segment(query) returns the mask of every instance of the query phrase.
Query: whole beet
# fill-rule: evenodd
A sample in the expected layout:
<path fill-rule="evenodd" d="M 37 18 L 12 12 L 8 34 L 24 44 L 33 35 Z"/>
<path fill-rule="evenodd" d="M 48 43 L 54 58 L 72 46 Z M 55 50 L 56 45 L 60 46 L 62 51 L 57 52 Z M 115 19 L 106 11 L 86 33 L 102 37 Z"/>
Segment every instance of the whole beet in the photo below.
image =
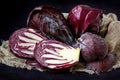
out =
<path fill-rule="evenodd" d="M 98 59 L 103 59 L 108 53 L 108 46 L 104 39 L 104 38 L 101 37 L 95 34 L 89 33 L 91 32 L 87 32 L 83 34 L 82 34 L 80 38 L 78 38 L 78 43 L 77 43 L 81 49 L 81 54 L 83 58 L 86 62 L 90 62 L 95 60 Z"/>

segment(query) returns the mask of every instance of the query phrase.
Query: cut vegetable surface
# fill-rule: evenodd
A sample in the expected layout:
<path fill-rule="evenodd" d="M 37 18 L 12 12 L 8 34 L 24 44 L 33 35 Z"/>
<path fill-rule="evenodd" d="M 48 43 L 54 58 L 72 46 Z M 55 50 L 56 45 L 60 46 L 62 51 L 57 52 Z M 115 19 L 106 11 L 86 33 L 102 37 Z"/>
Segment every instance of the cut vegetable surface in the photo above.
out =
<path fill-rule="evenodd" d="M 17 30 L 10 36 L 9 41 L 9 46 L 12 52 L 16 55 L 20 57 L 29 58 L 33 58 L 34 56 L 34 55 L 33 51 L 36 44 L 37 43 L 40 41 L 45 40 L 43 39 L 48 39 L 44 37 L 39 33 L 37 33 L 37 31 L 31 28 L 23 28 L 18 30 Z"/>
<path fill-rule="evenodd" d="M 53 69 L 62 69 L 70 67 L 74 65 L 79 61 L 80 49 L 81 48 L 74 48 L 70 46 L 60 42 L 53 40 L 45 40 L 43 41 L 42 41 L 38 43 L 37 44 L 34 51 L 36 60 L 42 65 L 48 68 Z"/>

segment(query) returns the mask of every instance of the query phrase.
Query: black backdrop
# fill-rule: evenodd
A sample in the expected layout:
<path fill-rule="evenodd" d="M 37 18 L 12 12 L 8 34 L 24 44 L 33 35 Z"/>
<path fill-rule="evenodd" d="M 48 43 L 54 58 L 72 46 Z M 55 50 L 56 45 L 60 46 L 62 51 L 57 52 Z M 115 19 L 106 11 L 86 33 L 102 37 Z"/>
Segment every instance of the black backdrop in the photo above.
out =
<path fill-rule="evenodd" d="M 119 19 L 120 19 L 120 4 L 119 0 L 22 0 L 8 0 L 10 1 L 5 0 L 0 3 L 1 7 L 0 14 L 1 14 L 0 21 L 0 39 L 5 40 L 7 40 L 12 33 L 17 29 L 21 28 L 22 27 L 26 27 L 26 23 L 27 17 L 29 13 L 34 7 L 42 5 L 50 5 L 54 6 L 60 10 L 62 12 L 69 12 L 75 5 L 80 4 L 86 4 L 92 6 L 90 7 L 94 7 L 99 8 L 104 10 L 104 13 L 108 13 L 111 12 L 116 13 Z M 7 65 L 0 64 L 0 80 L 114 80 L 120 80 L 120 69 L 118 69 L 111 71 L 108 73 L 103 73 L 99 75 L 90 75 L 86 73 L 81 72 L 71 73 L 63 72 L 65 73 L 59 73 L 45 72 L 41 72 L 34 70 L 30 71 L 23 69 L 14 68 L 6 66 Z"/>

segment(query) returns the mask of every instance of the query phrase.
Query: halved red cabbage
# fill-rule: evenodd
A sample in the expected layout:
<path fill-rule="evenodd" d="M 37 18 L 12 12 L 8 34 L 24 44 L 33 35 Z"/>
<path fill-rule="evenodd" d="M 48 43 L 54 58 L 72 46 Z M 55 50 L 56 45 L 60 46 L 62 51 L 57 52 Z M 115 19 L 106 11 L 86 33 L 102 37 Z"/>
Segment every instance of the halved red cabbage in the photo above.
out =
<path fill-rule="evenodd" d="M 74 65 L 79 61 L 80 49 L 81 48 L 74 48 L 69 45 L 53 40 L 44 40 L 38 43 L 37 44 L 34 50 L 35 58 L 39 63 L 45 67 L 52 69 L 62 69 L 70 67 Z"/>
<path fill-rule="evenodd" d="M 40 33 L 36 33 L 38 32 L 31 28 L 21 28 L 23 29 L 16 30 L 9 38 L 9 46 L 11 51 L 16 55 L 20 57 L 29 58 L 33 58 L 34 56 L 34 52 L 33 51 L 36 44 L 37 43 L 40 41 L 47 39 L 48 38 L 43 37 Z"/>

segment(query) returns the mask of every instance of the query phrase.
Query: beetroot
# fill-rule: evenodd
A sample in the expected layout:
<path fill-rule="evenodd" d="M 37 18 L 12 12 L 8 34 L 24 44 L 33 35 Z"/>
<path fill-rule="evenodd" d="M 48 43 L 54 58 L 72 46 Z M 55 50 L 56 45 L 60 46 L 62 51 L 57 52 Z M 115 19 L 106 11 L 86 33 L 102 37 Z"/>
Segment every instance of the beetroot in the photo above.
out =
<path fill-rule="evenodd" d="M 115 65 L 116 61 L 116 57 L 113 53 L 109 53 L 103 60 L 94 61 L 89 63 L 87 63 L 86 68 L 94 71 L 97 73 L 104 72 L 108 71 L 112 69 L 113 65 Z"/>
<path fill-rule="evenodd" d="M 10 36 L 9 41 L 9 46 L 12 52 L 16 55 L 20 57 L 29 58 L 33 58 L 34 56 L 34 55 L 33 51 L 36 44 L 37 43 L 42 40 L 48 39 L 44 37 L 39 33 L 36 33 L 38 32 L 33 29 L 29 28 L 23 28 L 18 30 L 17 30 Z"/>
<path fill-rule="evenodd" d="M 79 60 L 80 49 L 78 48 L 74 48 L 68 45 L 61 42 L 60 42 L 53 40 L 44 40 L 38 43 L 37 44 L 34 51 L 35 57 L 36 60 L 43 66 L 50 69 L 64 69 L 72 66 L 76 64 Z"/>
<path fill-rule="evenodd" d="M 39 6 L 41 7 L 37 7 L 33 9 L 30 13 L 28 17 L 27 23 L 28 27 L 33 27 L 31 28 L 37 29 L 46 37 L 50 39 L 57 40 L 63 42 L 67 44 L 70 44 L 71 45 L 75 43 L 75 41 L 73 35 L 69 29 L 69 26 L 66 19 L 64 17 L 62 13 L 57 9 L 53 7 L 43 6 Z"/>
<path fill-rule="evenodd" d="M 108 46 L 104 39 L 104 38 L 101 37 L 95 34 L 89 33 L 91 32 L 87 32 L 83 34 L 82 34 L 80 38 L 78 38 L 78 44 L 81 49 L 81 54 L 84 60 L 88 62 L 95 61 L 93 60 L 99 59 L 103 59 L 108 53 Z"/>
<path fill-rule="evenodd" d="M 76 6 L 69 12 L 68 19 L 67 19 L 69 23 L 69 25 L 70 23 L 72 30 L 73 28 L 72 33 L 74 33 L 77 38 L 80 37 L 81 34 L 85 32 L 99 33 L 97 32 L 99 32 L 99 28 L 102 17 L 102 15 L 103 11 L 99 9 L 90 7 L 91 6 L 83 5 L 78 5 Z"/>

